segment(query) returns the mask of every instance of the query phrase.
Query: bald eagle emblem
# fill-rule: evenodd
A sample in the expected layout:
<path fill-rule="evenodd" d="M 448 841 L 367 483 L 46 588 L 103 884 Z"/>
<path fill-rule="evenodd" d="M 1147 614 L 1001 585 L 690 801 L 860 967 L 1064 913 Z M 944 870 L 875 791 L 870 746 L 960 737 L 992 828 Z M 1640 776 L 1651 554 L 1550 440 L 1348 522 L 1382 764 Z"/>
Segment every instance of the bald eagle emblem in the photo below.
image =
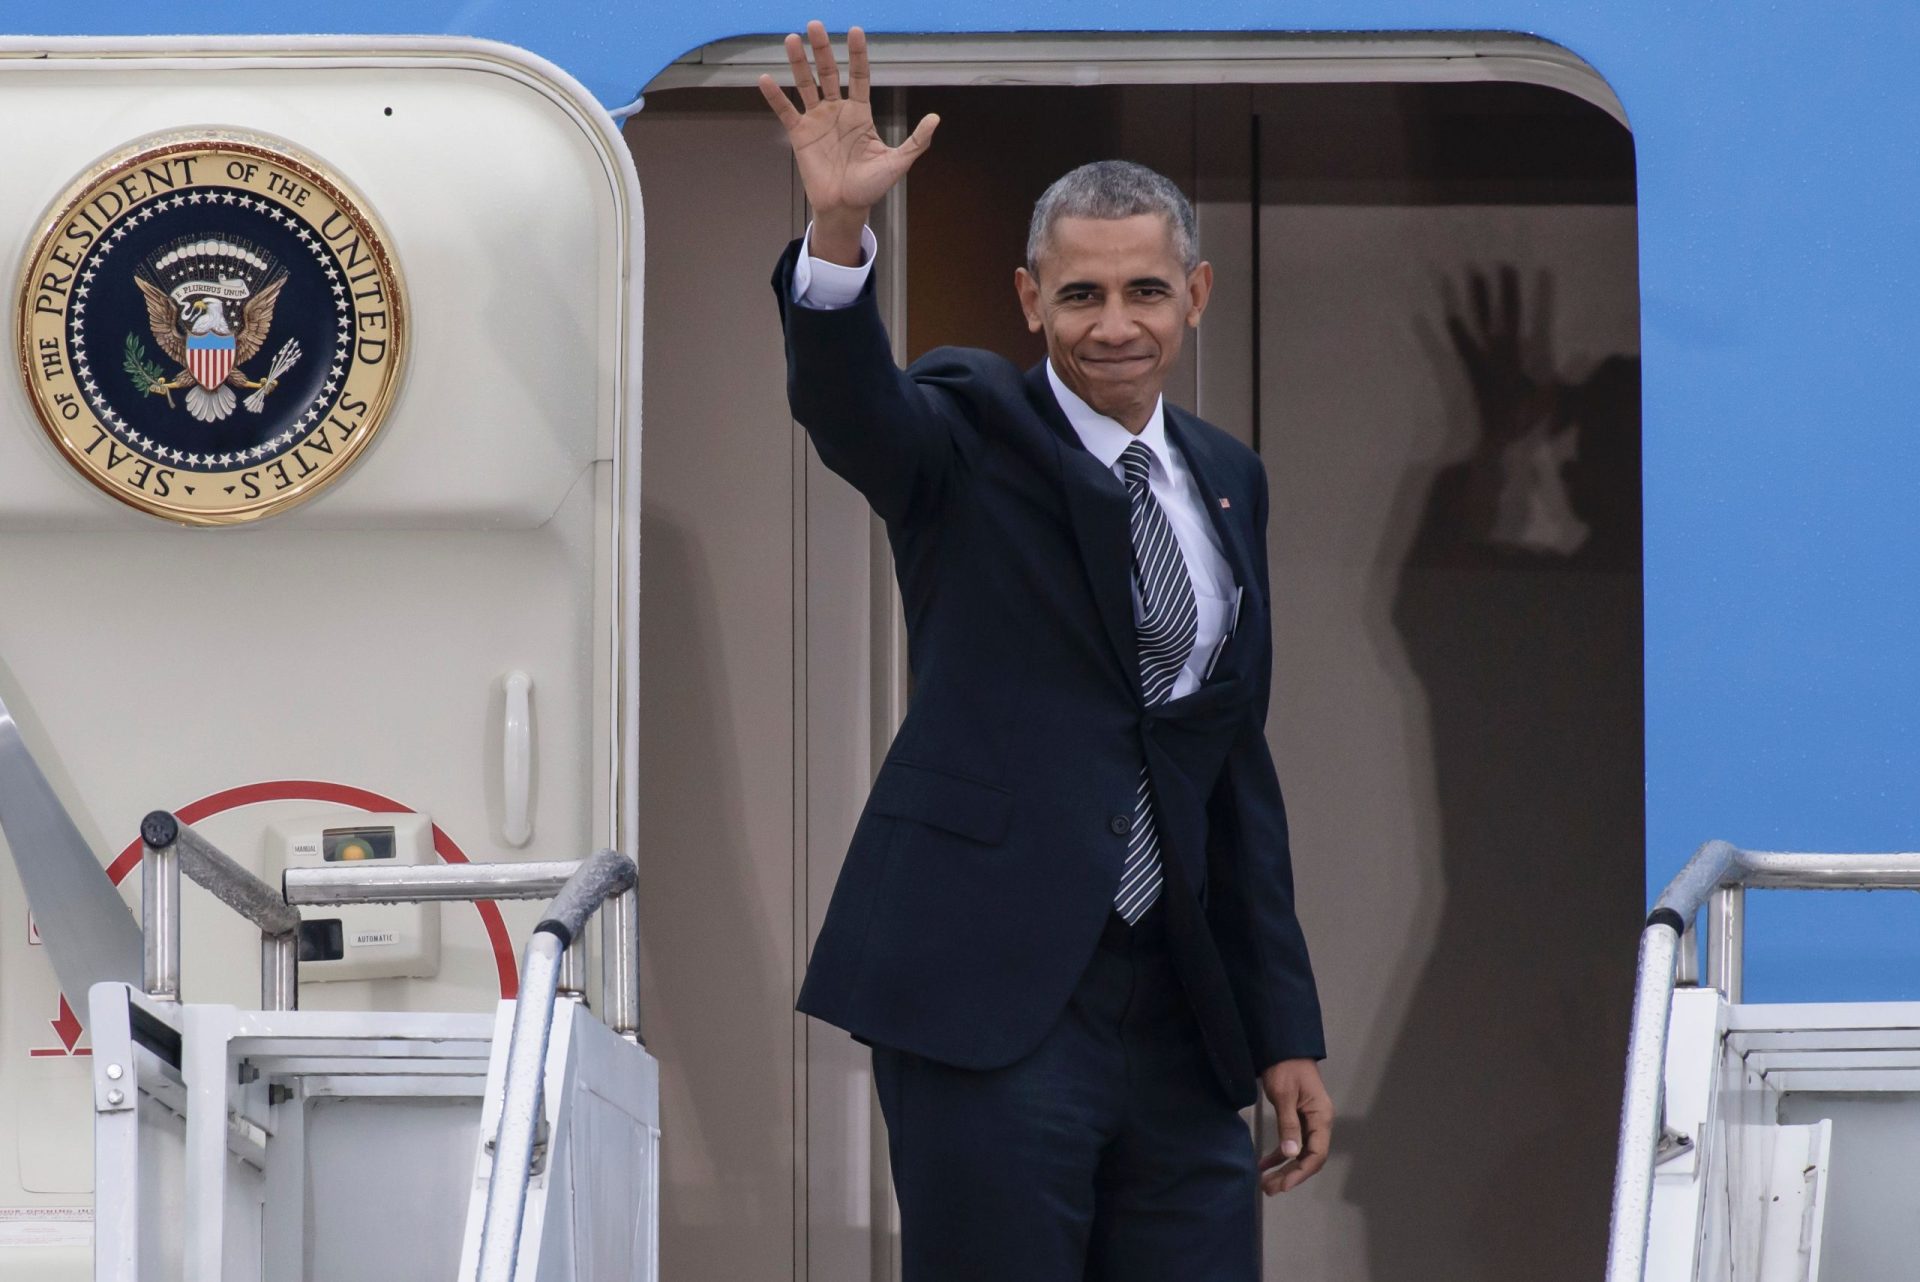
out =
<path fill-rule="evenodd" d="M 346 182 L 284 140 L 222 127 L 152 133 L 91 164 L 52 202 L 16 279 L 16 370 L 39 425 L 75 473 L 105 495 L 151 515 L 193 526 L 234 526 L 271 517 L 323 492 L 340 478 L 383 429 L 403 378 L 410 328 L 403 282 L 385 231 Z"/>
<path fill-rule="evenodd" d="M 271 255 L 246 240 L 230 236 L 184 237 L 162 246 L 140 264 L 133 276 L 144 298 L 149 329 L 164 355 L 179 367 L 173 376 L 149 360 L 136 336 L 128 335 L 126 369 L 142 393 L 163 396 L 172 407 L 174 391 L 184 392 L 184 407 L 195 419 L 209 423 L 225 420 L 235 409 L 238 388 L 252 392 L 243 403 L 249 412 L 260 413 L 282 376 L 301 358 L 298 342 L 289 338 L 275 355 L 264 378 L 253 380 L 241 368 L 265 346 L 272 326 L 276 303 L 289 274 Z"/>

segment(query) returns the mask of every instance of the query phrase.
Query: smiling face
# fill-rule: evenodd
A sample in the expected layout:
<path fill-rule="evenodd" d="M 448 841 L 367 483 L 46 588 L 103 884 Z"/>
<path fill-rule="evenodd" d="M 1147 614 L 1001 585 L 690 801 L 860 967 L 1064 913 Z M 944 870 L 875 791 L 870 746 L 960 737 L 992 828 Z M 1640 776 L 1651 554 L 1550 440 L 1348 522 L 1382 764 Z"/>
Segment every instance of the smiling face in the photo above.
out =
<path fill-rule="evenodd" d="M 1203 261 L 1189 273 L 1176 252 L 1170 223 L 1162 215 L 1147 213 L 1114 219 L 1063 216 L 1054 221 L 1036 265 L 1037 275 L 1023 267 L 1016 271 L 1016 288 L 1031 332 L 1045 332 L 1051 362 L 1063 382 L 1092 408 L 1138 433 L 1147 424 L 1182 345 L 1185 329 L 1197 327 L 1210 293 L 1213 270 Z"/>

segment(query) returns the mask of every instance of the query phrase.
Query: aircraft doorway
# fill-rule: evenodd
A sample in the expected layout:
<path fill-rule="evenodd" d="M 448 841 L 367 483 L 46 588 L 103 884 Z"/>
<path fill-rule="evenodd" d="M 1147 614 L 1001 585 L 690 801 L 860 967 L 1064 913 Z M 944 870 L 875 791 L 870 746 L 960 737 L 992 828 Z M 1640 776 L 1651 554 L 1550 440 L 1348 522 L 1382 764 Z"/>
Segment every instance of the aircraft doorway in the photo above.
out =
<path fill-rule="evenodd" d="M 879 213 L 881 299 L 902 360 L 951 341 L 1039 359 L 1012 297 L 1028 212 L 1045 183 L 1081 161 L 1117 154 L 1161 168 L 1194 198 L 1217 292 L 1168 394 L 1260 450 L 1270 477 L 1276 671 L 1269 733 L 1289 803 L 1300 902 L 1327 1008 L 1337 1156 L 1319 1178 L 1264 1211 L 1270 1275 L 1378 1282 L 1583 1276 L 1602 1260 L 1635 931 L 1644 905 L 1638 301 L 1632 140 L 1603 93 L 1569 93 L 1567 84 L 1404 77 L 1254 84 L 1131 84 L 940 84 L 922 39 L 900 86 L 876 93 L 876 109 L 898 124 L 938 110 L 943 127 L 896 203 Z M 904 663 L 884 539 L 852 490 L 821 466 L 785 411 L 781 346 L 766 277 L 806 215 L 775 122 L 748 85 L 762 44 L 677 64 L 627 127 L 648 207 L 643 721 L 649 972 L 651 1043 L 664 1062 L 663 1270 L 684 1277 L 893 1278 L 884 1144 L 861 1046 L 789 1009 L 854 817 L 905 699 Z M 877 70 L 902 43 L 874 37 Z M 1032 54 L 1034 79 L 1069 64 Z"/>

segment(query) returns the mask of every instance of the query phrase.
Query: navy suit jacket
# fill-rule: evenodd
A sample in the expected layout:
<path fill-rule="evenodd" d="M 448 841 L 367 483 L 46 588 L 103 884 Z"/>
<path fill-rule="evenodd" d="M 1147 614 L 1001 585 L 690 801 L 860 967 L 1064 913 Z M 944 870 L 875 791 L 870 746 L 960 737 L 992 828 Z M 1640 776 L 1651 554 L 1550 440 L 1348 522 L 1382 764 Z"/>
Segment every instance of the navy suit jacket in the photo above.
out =
<path fill-rule="evenodd" d="M 785 331 L 790 406 L 826 465 L 857 488 L 886 524 L 904 604 L 912 688 L 908 709 L 857 823 L 796 1007 L 872 1042 L 970 1069 L 1008 1065 L 1036 1047 L 1059 1016 L 1098 943 L 1119 883 L 1144 753 L 1161 828 L 1169 954 L 1198 1019 L 1218 1084 L 1238 1107 L 1254 1102 L 1257 1070 L 1285 1058 L 1324 1056 L 1319 1004 L 1294 903 L 1285 810 L 1265 735 L 1271 661 L 1264 469 L 1257 455 L 1228 434 L 1168 404 L 1165 430 L 1192 468 L 1243 596 L 1238 622 L 1209 679 L 1191 693 L 1150 706 L 1141 697 L 1130 581 L 1129 501 L 1123 483 L 1082 446 L 1038 366 L 1024 373 L 1003 358 L 970 348 L 936 348 L 902 372 L 894 362 L 869 279 L 859 300 L 843 310 L 812 310 L 789 301 L 798 240 L 783 255 L 772 278 Z"/>

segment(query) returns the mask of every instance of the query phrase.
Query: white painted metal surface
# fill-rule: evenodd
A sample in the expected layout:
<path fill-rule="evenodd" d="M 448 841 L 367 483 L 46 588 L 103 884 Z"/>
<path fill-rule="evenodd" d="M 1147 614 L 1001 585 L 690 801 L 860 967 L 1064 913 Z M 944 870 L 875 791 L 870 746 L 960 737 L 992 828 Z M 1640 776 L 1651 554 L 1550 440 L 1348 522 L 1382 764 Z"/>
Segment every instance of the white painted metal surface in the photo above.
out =
<path fill-rule="evenodd" d="M 92 991 L 92 1012 L 99 1043 L 95 1066 L 96 1154 L 102 1189 L 93 1277 L 99 1282 L 171 1282 L 186 1278 L 241 1282 L 270 1278 L 448 1278 L 454 1264 L 493 1023 L 486 1015 L 244 1011 L 227 1005 L 154 1003 L 123 985 L 101 984 Z M 170 1033 L 176 1050 L 154 1048 L 154 1028 Z"/>
<path fill-rule="evenodd" d="M 1777 1126 L 1772 1164 L 1764 1172 L 1755 1170 L 1748 1196 L 1762 1199 L 1762 1222 L 1757 1277 L 1758 1282 L 1819 1282 L 1825 1221 L 1829 1158 L 1833 1131 L 1832 1120 L 1824 1119 L 1806 1126 Z"/>
<path fill-rule="evenodd" d="M 1664 1072 L 1664 1127 L 1694 1142 L 1655 1166 L 1646 1278 L 1663 1282 L 1817 1282 L 1822 1276 L 1856 1282 L 1891 1282 L 1909 1277 L 1920 1246 L 1920 1189 L 1909 1175 L 1920 1132 L 1920 1003 L 1729 1004 L 1713 989 L 1683 989 L 1675 994 Z"/>
<path fill-rule="evenodd" d="M 1779 1064 L 1749 1057 L 1746 1035 L 1756 1025 L 1730 1018 L 1727 1037 L 1711 1040 L 1714 1086 L 1691 1187 L 1660 1189 L 1660 1166 L 1689 1139 L 1665 1121 L 1671 1078 L 1699 1072 L 1699 1038 L 1670 1046 L 1669 1031 L 1699 1015 L 1675 988 L 1683 966 L 1674 949 L 1683 940 L 1691 959 L 1695 920 L 1704 905 L 1712 905 L 1706 941 L 1716 1009 L 1740 1010 L 1745 887 L 1855 890 L 1920 889 L 1920 854 L 1904 852 L 1861 854 L 1752 852 L 1718 839 L 1704 843 L 1659 896 L 1642 934 L 1617 1159 L 1607 1270 L 1608 1282 L 1642 1282 L 1649 1277 L 1748 1278 L 1787 1268 L 1792 1277 L 1817 1275 L 1824 1232 L 1818 1212 L 1826 1203 L 1823 1172 L 1831 1138 L 1825 1134 L 1783 1138 L 1784 1101 L 1790 1088 L 1807 1100 L 1863 1089 L 1899 1093 L 1903 1118 L 1920 1108 L 1920 1070 L 1906 1068 L 1897 1052 L 1913 1012 L 1904 1004 L 1857 1006 L 1850 1026 L 1822 1023 L 1820 1005 L 1777 1007 L 1779 1049 L 1798 1050 L 1803 1029 L 1820 1027 L 1825 1034 L 1811 1059 Z M 1896 1216 L 1866 1220 L 1860 1241 L 1920 1250 L 1920 1199 Z M 1777 1255 L 1788 1235 L 1768 1232 L 1766 1210 L 1784 1199 L 1806 1207 L 1798 1242 L 1799 1263 L 1791 1268 Z M 1781 1145 L 1798 1146 L 1807 1182 L 1780 1188 L 1776 1154 Z M 1659 1201 L 1667 1202 L 1670 1223 L 1658 1258 L 1651 1254 Z M 1689 1201 L 1694 1201 L 1692 1228 L 1684 1227 Z M 1771 1263 L 1763 1254 L 1769 1241 L 1777 1243 Z"/>
<path fill-rule="evenodd" d="M 1693 1277 L 1705 1208 L 1706 1181 L 1702 1178 L 1704 1142 L 1713 1131 L 1722 1097 L 1715 1083 L 1724 1031 L 1723 1004 L 1712 990 L 1689 990 L 1676 993 L 1667 1041 L 1664 1126 L 1689 1144 L 1656 1168 L 1651 1193 L 1651 1215 L 1646 1256 L 1648 1282 L 1682 1282 Z"/>
<path fill-rule="evenodd" d="M 633 844 L 637 645 L 640 208 L 632 162 L 607 116 L 566 74 L 514 49 L 465 40 L 194 39 L 0 42 L 0 114 L 59 124 L 0 136 L 0 260 L 19 261 L 49 200 L 96 158 L 152 131 L 223 124 L 284 137 L 355 186 L 388 229 L 415 314 L 415 341 L 395 410 L 353 470 L 312 502 L 250 530 L 184 531 L 119 507 L 71 474 L 36 427 L 16 379 L 0 380 L 0 688 L 86 840 L 105 862 L 126 848 L 143 813 L 205 801 L 192 823 L 254 873 L 270 876 L 266 826 L 313 827 L 406 807 L 431 818 L 441 858 L 513 859 L 522 828 L 527 855 Z M 83 1214 L 90 1203 L 99 1066 L 34 940 L 10 857 L 0 864 L 0 1225 Z M 301 995 L 303 1006 L 486 1012 L 500 997 L 537 909 L 509 903 L 488 923 L 473 907 L 447 908 L 437 977 L 317 984 Z M 259 942 L 249 927 L 189 888 L 182 903 L 184 998 L 202 1008 L 255 1003 Z M 83 1233 L 34 1236 L 0 1229 L 0 1275 L 74 1282 L 91 1271 Z M 226 1179 L 190 1193 L 200 1210 L 254 1192 L 244 1155 Z M 153 1163 L 166 1147 L 123 1138 L 103 1149 L 121 1163 Z M 534 692 L 510 724 L 502 675 L 517 670 Z M 152 1211 L 102 1206 L 100 1234 Z M 205 1237 L 179 1243 L 205 1269 L 215 1249 Z M 191 1091 L 191 1065 L 161 1091 Z"/>
<path fill-rule="evenodd" d="M 103 1232 L 94 1259 L 97 1282 L 237 1282 L 349 1276 L 367 1281 L 450 1277 L 465 1255 L 463 1278 L 500 1282 L 560 1282 L 577 1278 L 651 1279 L 658 1270 L 658 1074 L 656 1061 L 635 1041 L 592 1019 L 584 1002 L 555 994 L 564 941 L 581 941 L 595 909 L 623 898 L 636 881 L 633 860 L 607 849 L 581 862 L 549 902 L 524 954 L 521 997 L 505 1004 L 490 1048 L 479 1016 L 355 1012 L 241 1011 L 103 980 L 90 992 L 90 1023 L 101 1036 L 94 1105 Z M 288 904 L 164 815 L 143 824 L 150 858 L 171 851 L 240 879 L 221 896 L 268 930 L 295 916 Z M 615 921 L 609 951 L 631 957 L 637 942 Z M 551 1038 L 556 1019 L 566 1028 L 583 1019 L 602 1032 Z M 578 1114 L 592 1132 L 568 1150 L 556 1138 L 572 1135 Z M 594 1070 L 579 1077 L 568 1058 L 594 1055 Z M 605 1209 L 578 1203 L 601 1193 L 615 1200 Z M 368 873 L 348 866 L 334 879 L 362 881 Z M 544 881 L 547 865 L 535 865 L 528 882 Z M 531 1241 L 524 1269 L 517 1246 Z"/>
<path fill-rule="evenodd" d="M 621 1038 L 577 1005 L 563 1002 L 549 1042 L 543 1107 L 544 1155 L 536 1161 L 518 1247 L 518 1277 L 539 1282 L 658 1282 L 659 1098 L 658 1064 L 642 1049 Z M 480 1226 L 491 1179 L 492 1156 L 483 1142 L 476 1146 L 473 1185 L 458 1278 L 473 1282 L 480 1264 Z M 494 1134 L 498 1123 L 514 1010 L 504 1002 L 497 1018 L 480 1136 Z"/>

